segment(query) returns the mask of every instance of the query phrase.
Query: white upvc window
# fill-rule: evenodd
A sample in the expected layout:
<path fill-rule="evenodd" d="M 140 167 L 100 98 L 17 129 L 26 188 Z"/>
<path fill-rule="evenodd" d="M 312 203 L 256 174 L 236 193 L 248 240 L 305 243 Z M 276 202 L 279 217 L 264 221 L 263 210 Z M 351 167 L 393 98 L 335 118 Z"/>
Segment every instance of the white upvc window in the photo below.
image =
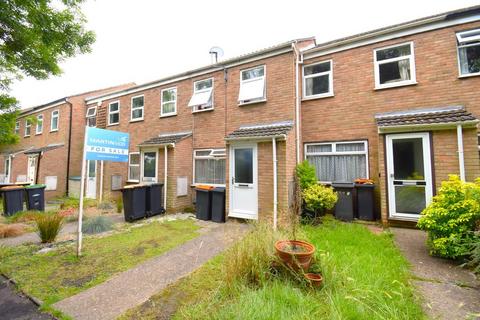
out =
<path fill-rule="evenodd" d="M 144 119 L 144 97 L 145 96 L 141 95 L 140 96 L 136 96 L 131 98 L 131 121 L 140 121 Z"/>
<path fill-rule="evenodd" d="M 224 186 L 226 177 L 226 153 L 225 149 L 203 149 L 199 150 L 194 150 L 194 184 L 203 184 L 219 186 Z"/>
<path fill-rule="evenodd" d="M 31 121 L 28 119 L 26 119 L 25 122 L 25 130 L 24 135 L 25 137 L 29 137 L 31 133 Z"/>
<path fill-rule="evenodd" d="M 10 181 L 10 171 L 11 163 L 10 165 L 11 158 L 12 157 L 8 156 L 5 158 L 4 165 L 4 181 L 0 181 L 1 182 L 9 183 Z"/>
<path fill-rule="evenodd" d="M 339 182 L 352 182 L 356 179 L 361 178 L 369 178 L 368 169 L 368 142 L 364 140 L 362 141 L 334 142 L 322 143 L 313 143 L 305 144 L 305 159 L 309 161 L 316 169 L 317 180 L 324 183 Z"/>
<path fill-rule="evenodd" d="M 138 152 L 132 152 L 129 154 L 128 173 L 128 181 L 131 182 L 139 182 L 140 178 L 140 153 Z"/>
<path fill-rule="evenodd" d="M 15 124 L 14 134 L 15 133 L 17 135 L 19 135 L 20 131 L 20 121 L 17 120 Z"/>
<path fill-rule="evenodd" d="M 263 65 L 240 71 L 240 82 L 239 99 L 238 97 L 239 104 L 246 104 L 253 103 L 266 100 L 266 77 L 265 66 Z"/>
<path fill-rule="evenodd" d="M 387 88 L 412 84 L 416 84 L 416 77 L 413 41 L 407 43 L 399 44 L 374 50 L 374 57 L 375 89 Z"/>
<path fill-rule="evenodd" d="M 173 88 L 169 88 L 161 90 L 161 116 L 169 116 L 176 115 L 177 113 L 177 89 L 178 88 L 174 87 Z"/>
<path fill-rule="evenodd" d="M 194 82 L 194 91 L 192 96 L 189 102 L 188 106 L 192 108 L 192 112 L 198 112 L 205 111 L 213 109 L 213 78 L 208 78 L 210 79 L 206 79 Z"/>
<path fill-rule="evenodd" d="M 39 115 L 37 116 L 36 129 L 36 134 L 42 134 L 43 130 L 43 115 Z"/>
<path fill-rule="evenodd" d="M 90 107 L 87 109 L 86 116 L 87 122 L 87 126 L 91 127 L 95 127 L 96 125 L 96 120 L 97 108 L 95 105 L 94 107 Z"/>
<path fill-rule="evenodd" d="M 309 98 L 316 98 L 329 97 L 334 95 L 333 90 L 333 76 L 332 67 L 333 65 L 332 60 L 328 60 L 304 66 L 303 69 L 303 97 L 308 99 Z"/>
<path fill-rule="evenodd" d="M 113 102 L 109 103 L 108 112 L 108 125 L 114 125 L 119 124 L 120 116 L 120 102 L 118 101 Z"/>
<path fill-rule="evenodd" d="M 459 72 L 460 76 L 471 76 L 480 75 L 480 29 L 476 29 L 472 30 L 459 32 L 456 35 L 457 39 L 458 55 Z"/>
<path fill-rule="evenodd" d="M 51 132 L 56 131 L 58 131 L 59 127 L 59 110 L 53 110 L 51 114 L 51 126 L 50 130 Z"/>
<path fill-rule="evenodd" d="M 141 170 L 142 174 L 141 175 L 141 182 L 156 182 L 157 180 L 157 175 L 158 167 L 157 169 L 158 158 L 158 154 L 157 150 L 145 150 L 143 151 L 142 152 L 142 163 Z"/>

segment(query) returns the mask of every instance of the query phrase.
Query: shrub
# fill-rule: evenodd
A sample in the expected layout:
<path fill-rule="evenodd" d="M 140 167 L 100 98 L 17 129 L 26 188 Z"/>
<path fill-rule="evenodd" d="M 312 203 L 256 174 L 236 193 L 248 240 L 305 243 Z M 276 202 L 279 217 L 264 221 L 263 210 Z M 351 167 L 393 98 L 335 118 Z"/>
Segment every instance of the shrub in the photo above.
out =
<path fill-rule="evenodd" d="M 113 209 L 113 207 L 111 203 L 107 202 L 102 202 L 97 205 L 97 207 L 98 209 L 103 210 L 109 210 Z"/>
<path fill-rule="evenodd" d="M 63 223 L 63 217 L 55 213 L 45 213 L 47 214 L 39 215 L 36 221 L 39 235 L 42 243 L 47 243 L 54 242 L 56 238 L 59 233 Z"/>
<path fill-rule="evenodd" d="M 303 197 L 305 204 L 306 209 L 315 212 L 315 216 L 316 215 L 324 214 L 325 210 L 329 210 L 333 208 L 337 201 L 338 197 L 336 193 L 332 188 L 317 184 L 315 184 L 310 186 L 302 192 Z"/>
<path fill-rule="evenodd" d="M 123 211 L 123 199 L 121 198 L 117 198 L 116 201 L 116 212 L 118 213 L 122 213 Z"/>
<path fill-rule="evenodd" d="M 34 222 L 40 213 L 39 211 L 27 211 L 23 212 L 20 212 L 8 217 L 8 221 L 14 223 L 19 223 L 19 222 L 23 223 L 30 222 Z"/>
<path fill-rule="evenodd" d="M 111 230 L 113 225 L 112 221 L 108 218 L 103 216 L 98 216 L 86 220 L 83 224 L 82 227 L 82 232 L 89 234 L 93 234 L 100 233 Z"/>
<path fill-rule="evenodd" d="M 0 224 L 0 238 L 4 238 L 15 237 L 23 234 L 26 232 L 25 227 L 24 225 L 20 224 Z"/>
<path fill-rule="evenodd" d="M 463 245 L 473 234 L 476 222 L 480 219 L 480 180 L 477 179 L 475 183 L 462 182 L 458 176 L 451 175 L 448 181 L 443 181 L 438 194 L 434 197 L 432 202 L 428 207 L 424 209 L 417 225 L 421 229 L 427 231 L 428 236 L 427 241 L 431 254 L 447 258 L 457 258 L 466 254 Z"/>
<path fill-rule="evenodd" d="M 475 233 L 474 233 L 472 237 L 468 237 L 465 241 L 464 247 L 465 249 L 466 257 L 468 261 L 468 262 L 463 265 L 465 265 L 471 267 L 472 267 L 474 272 L 480 274 L 480 231 L 479 231 Z"/>
<path fill-rule="evenodd" d="M 318 184 L 317 183 L 317 179 L 315 171 L 315 167 L 312 165 L 306 160 L 304 160 L 304 161 L 297 165 L 296 168 L 296 174 L 299 179 L 299 183 L 302 190 L 306 190 L 309 186 Z"/>

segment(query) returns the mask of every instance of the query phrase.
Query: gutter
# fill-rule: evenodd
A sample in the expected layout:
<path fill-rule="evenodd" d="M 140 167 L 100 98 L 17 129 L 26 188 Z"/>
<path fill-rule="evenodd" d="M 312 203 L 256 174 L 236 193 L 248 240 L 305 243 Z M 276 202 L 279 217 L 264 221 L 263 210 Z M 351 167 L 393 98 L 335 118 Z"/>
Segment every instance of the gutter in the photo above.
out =
<path fill-rule="evenodd" d="M 261 140 L 262 141 L 271 141 L 272 138 L 283 140 L 286 140 L 286 134 L 280 134 L 282 135 L 268 136 L 260 136 L 244 137 L 240 137 L 226 138 L 223 140 L 228 141 L 244 141 L 248 140 L 257 141 Z"/>
<path fill-rule="evenodd" d="M 73 104 L 66 97 L 65 101 L 69 106 L 69 124 L 68 139 L 67 158 L 66 179 L 66 184 L 65 191 L 67 197 L 69 194 L 69 184 L 70 170 L 71 150 L 72 130 L 72 126 L 73 108 Z"/>
<path fill-rule="evenodd" d="M 480 120 L 472 120 L 468 121 L 457 122 L 447 123 L 423 124 L 411 125 L 387 126 L 378 128 L 378 133 L 390 133 L 412 131 L 420 131 L 428 129 L 433 130 L 455 129 L 459 124 L 463 127 L 469 128 L 473 128 L 477 126 Z"/>

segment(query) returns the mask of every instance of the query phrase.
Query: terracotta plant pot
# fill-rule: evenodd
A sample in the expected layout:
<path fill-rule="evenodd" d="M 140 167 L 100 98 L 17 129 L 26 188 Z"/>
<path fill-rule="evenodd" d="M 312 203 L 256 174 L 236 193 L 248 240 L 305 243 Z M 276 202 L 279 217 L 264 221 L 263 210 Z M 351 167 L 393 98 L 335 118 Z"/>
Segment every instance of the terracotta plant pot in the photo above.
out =
<path fill-rule="evenodd" d="M 314 287 L 320 287 L 323 283 L 323 278 L 320 274 L 314 273 L 306 273 L 304 275 L 307 281 Z"/>
<path fill-rule="evenodd" d="M 308 270 L 310 266 L 313 254 L 315 251 L 315 247 L 311 244 L 307 242 L 298 240 L 280 240 L 275 243 L 275 248 L 278 256 L 282 261 L 285 264 L 295 270 L 301 268 L 304 272 Z"/>

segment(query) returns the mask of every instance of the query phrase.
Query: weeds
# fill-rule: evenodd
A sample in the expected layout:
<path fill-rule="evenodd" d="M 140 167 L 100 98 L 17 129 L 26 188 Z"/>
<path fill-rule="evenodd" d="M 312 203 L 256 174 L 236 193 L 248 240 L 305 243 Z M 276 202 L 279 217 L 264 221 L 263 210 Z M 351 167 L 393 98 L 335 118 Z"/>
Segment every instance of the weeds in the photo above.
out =
<path fill-rule="evenodd" d="M 8 223 L 22 223 L 35 222 L 38 216 L 44 213 L 37 211 L 26 211 L 24 212 L 19 212 L 7 218 Z"/>
<path fill-rule="evenodd" d="M 98 216 L 96 217 L 90 218 L 85 221 L 82 227 L 82 232 L 89 234 L 95 234 L 105 232 L 111 230 L 113 225 L 112 221 L 108 218 L 103 216 Z"/>
<path fill-rule="evenodd" d="M 20 224 L 0 224 L 0 238 L 4 238 L 15 237 L 23 234 L 27 232 L 24 225 Z"/>
<path fill-rule="evenodd" d="M 42 243 L 49 243 L 54 242 L 60 231 L 63 224 L 63 217 L 55 213 L 48 213 L 43 215 L 39 215 L 36 220 L 39 235 Z"/>
<path fill-rule="evenodd" d="M 116 202 L 116 212 L 118 213 L 122 213 L 123 211 L 123 202 L 122 198 L 117 198 L 115 202 Z"/>

